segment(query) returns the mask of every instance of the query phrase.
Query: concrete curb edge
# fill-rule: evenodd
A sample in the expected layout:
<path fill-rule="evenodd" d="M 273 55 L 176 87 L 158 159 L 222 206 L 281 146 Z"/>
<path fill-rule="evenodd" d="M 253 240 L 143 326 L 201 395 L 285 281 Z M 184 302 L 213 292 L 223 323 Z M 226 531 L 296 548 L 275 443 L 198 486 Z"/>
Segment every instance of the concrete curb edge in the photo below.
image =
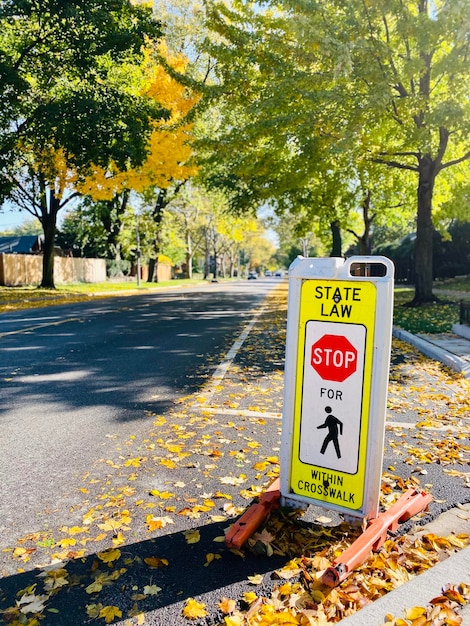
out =
<path fill-rule="evenodd" d="M 431 600 L 442 594 L 442 588 L 447 584 L 470 583 L 470 545 L 406 583 L 385 595 L 351 616 L 339 621 L 343 626 L 378 626 L 383 624 L 388 613 L 393 614 L 395 618 L 403 617 L 404 610 L 417 606 L 427 607 Z M 463 610 L 467 618 L 470 605 L 466 605 Z M 470 624 L 463 620 L 462 624 Z"/>
<path fill-rule="evenodd" d="M 439 361 L 448 367 L 468 377 L 470 376 L 469 367 L 467 363 L 456 355 L 437 346 L 432 343 L 404 330 L 394 327 L 393 330 L 393 336 L 401 340 L 413 345 L 423 354 L 435 360 Z"/>

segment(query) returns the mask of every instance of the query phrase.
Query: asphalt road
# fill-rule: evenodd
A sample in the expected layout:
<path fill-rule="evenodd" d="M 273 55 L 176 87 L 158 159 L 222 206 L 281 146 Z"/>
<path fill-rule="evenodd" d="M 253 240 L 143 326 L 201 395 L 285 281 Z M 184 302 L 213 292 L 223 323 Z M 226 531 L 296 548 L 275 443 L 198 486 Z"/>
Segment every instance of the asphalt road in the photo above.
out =
<path fill-rule="evenodd" d="M 13 605 L 16 592 L 37 582 L 40 547 L 51 537 L 58 543 L 72 536 L 87 541 L 85 558 L 71 557 L 66 569 L 68 586 L 46 602 L 55 612 L 44 612 L 43 626 L 81 625 L 87 621 L 86 608 L 95 603 L 122 608 L 123 623 L 139 624 L 135 606 L 145 615 L 145 624 L 178 626 L 189 623 L 181 614 L 186 599 L 192 597 L 205 602 L 210 615 L 190 622 L 198 626 L 219 624 L 224 618 L 217 608 L 222 597 L 241 598 L 246 590 L 268 595 L 277 582 L 272 571 L 286 563 L 287 556 L 259 557 L 248 551 L 242 558 L 225 549 L 219 538 L 251 498 L 240 491 L 269 482 L 270 457 L 278 455 L 281 420 L 285 319 L 273 310 L 265 308 L 228 369 L 224 369 L 224 356 L 256 313 L 259 303 L 277 281 L 273 279 L 208 286 L 201 292 L 187 290 L 128 297 L 0 316 L 1 454 L 0 547 L 10 546 L 27 533 L 41 532 L 18 546 L 32 547 L 31 561 L 16 559 L 0 550 L 0 609 Z M 435 498 L 423 523 L 470 497 L 462 475 L 467 433 L 459 412 L 465 400 L 455 401 L 460 386 L 435 364 L 394 342 L 388 403 L 383 482 L 400 491 L 410 482 L 428 489 Z M 113 515 L 117 526 L 128 508 L 133 520 L 125 527 L 120 559 L 108 567 L 99 561 L 99 551 L 110 547 L 112 537 L 99 541 L 97 527 Z M 92 594 L 87 587 L 99 573 L 119 572 L 119 578 Z M 172 522 L 148 532 L 145 522 L 149 512 Z M 311 506 L 303 521 L 313 525 L 318 516 L 335 518 L 323 509 Z M 73 535 L 61 526 L 82 526 L 87 515 L 94 517 L 90 526 Z M 247 577 L 260 574 L 262 582 L 254 587 Z M 168 561 L 166 565 L 149 567 L 149 559 Z M 141 592 L 155 585 L 160 589 L 156 595 Z M 198 542 L 191 542 L 190 531 L 198 531 Z M 400 532 L 406 532 L 415 521 L 401 525 Z"/>
<path fill-rule="evenodd" d="M 156 414 L 163 413 L 177 398 L 195 391 L 203 384 L 253 313 L 254 309 L 275 282 L 258 280 L 227 284 L 214 284 L 199 290 L 181 289 L 78 303 L 73 305 L 26 310 L 0 316 L 0 424 L 1 440 L 0 471 L 0 533 L 2 546 L 9 545 L 19 537 L 49 524 L 49 515 L 74 507 L 77 495 L 73 490 L 77 481 L 97 459 L 104 457 L 115 447 L 115 442 L 147 431 Z"/>

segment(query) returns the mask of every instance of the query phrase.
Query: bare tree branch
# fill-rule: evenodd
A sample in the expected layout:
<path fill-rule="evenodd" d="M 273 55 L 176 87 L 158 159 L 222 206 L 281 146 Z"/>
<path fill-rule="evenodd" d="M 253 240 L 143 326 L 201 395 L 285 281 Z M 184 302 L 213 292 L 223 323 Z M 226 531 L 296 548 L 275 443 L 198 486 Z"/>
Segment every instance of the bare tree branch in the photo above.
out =
<path fill-rule="evenodd" d="M 371 160 L 375 163 L 382 164 L 386 165 L 390 167 L 394 167 L 399 169 L 403 169 L 411 171 L 418 172 L 418 168 L 417 166 L 413 166 L 398 162 L 396 161 L 377 158 Z"/>
<path fill-rule="evenodd" d="M 460 157 L 456 159 L 454 159 L 445 163 L 441 164 L 438 171 L 452 166 L 462 162 L 470 158 L 470 150 Z"/>

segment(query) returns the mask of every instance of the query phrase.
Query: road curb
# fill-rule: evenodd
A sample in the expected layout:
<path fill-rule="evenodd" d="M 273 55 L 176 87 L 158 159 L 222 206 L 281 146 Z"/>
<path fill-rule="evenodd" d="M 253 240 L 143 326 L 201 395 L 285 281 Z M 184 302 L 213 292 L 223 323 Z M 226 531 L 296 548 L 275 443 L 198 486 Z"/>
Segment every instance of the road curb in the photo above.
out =
<path fill-rule="evenodd" d="M 470 545 L 398 588 L 388 593 L 356 613 L 340 621 L 343 626 L 380 626 L 385 623 L 386 615 L 390 614 L 397 618 L 402 617 L 405 610 L 417 606 L 427 607 L 432 599 L 442 594 L 442 590 L 448 583 L 457 585 L 463 582 L 470 585 Z M 470 624 L 470 605 L 465 605 L 459 613 L 463 619 L 462 624 Z"/>
<path fill-rule="evenodd" d="M 393 336 L 400 340 L 404 341 L 413 345 L 423 354 L 428 357 L 438 361 L 457 372 L 463 374 L 466 378 L 470 378 L 470 366 L 469 362 L 455 354 L 407 331 L 394 327 L 393 330 Z"/>
<path fill-rule="evenodd" d="M 348 618 L 344 618 L 340 623 L 345 626 L 382 626 L 385 620 L 386 615 L 390 614 L 397 618 L 402 617 L 404 611 L 416 606 L 428 606 L 433 598 L 439 596 L 446 585 L 451 584 L 470 583 L 470 545 L 461 550 L 453 553 L 436 565 L 394 590 L 388 593 Z M 416 526 L 407 534 L 410 539 L 417 538 L 429 533 L 444 537 L 453 534 L 469 534 L 470 504 L 465 504 L 448 510 L 424 526 Z M 462 625 L 470 624 L 470 604 L 461 608 L 458 612 L 463 619 Z"/>
<path fill-rule="evenodd" d="M 470 545 L 460 551 L 452 554 L 446 559 L 410 581 L 385 595 L 351 616 L 338 622 L 345 626 L 382 626 L 386 619 L 387 614 L 401 619 L 405 610 L 417 606 L 427 607 L 433 598 L 441 595 L 444 587 L 449 584 L 457 585 L 463 582 L 470 585 Z M 424 355 L 443 364 L 470 379 L 470 365 L 468 361 L 424 339 L 404 330 L 394 327 L 393 336 L 414 346 Z M 452 533 L 469 533 L 469 516 L 463 521 L 461 509 L 455 508 L 447 511 L 425 526 L 416 528 L 407 535 L 420 535 L 429 532 L 443 537 Z M 470 625 L 470 605 L 468 604 L 458 610 L 463 625 Z M 462 507 L 470 515 L 470 504 Z M 459 332 L 457 333 L 466 339 L 470 337 Z"/>

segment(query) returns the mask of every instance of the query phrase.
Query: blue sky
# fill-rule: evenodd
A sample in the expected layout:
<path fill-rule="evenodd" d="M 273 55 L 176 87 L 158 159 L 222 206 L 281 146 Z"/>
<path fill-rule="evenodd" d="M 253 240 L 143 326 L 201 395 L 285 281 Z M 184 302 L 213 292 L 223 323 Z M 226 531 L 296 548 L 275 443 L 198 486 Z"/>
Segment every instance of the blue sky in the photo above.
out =
<path fill-rule="evenodd" d="M 24 211 L 20 212 L 19 210 L 11 208 L 11 209 L 6 206 L 0 207 L 0 231 L 11 229 L 22 224 L 24 222 L 33 219 L 31 215 Z"/>

